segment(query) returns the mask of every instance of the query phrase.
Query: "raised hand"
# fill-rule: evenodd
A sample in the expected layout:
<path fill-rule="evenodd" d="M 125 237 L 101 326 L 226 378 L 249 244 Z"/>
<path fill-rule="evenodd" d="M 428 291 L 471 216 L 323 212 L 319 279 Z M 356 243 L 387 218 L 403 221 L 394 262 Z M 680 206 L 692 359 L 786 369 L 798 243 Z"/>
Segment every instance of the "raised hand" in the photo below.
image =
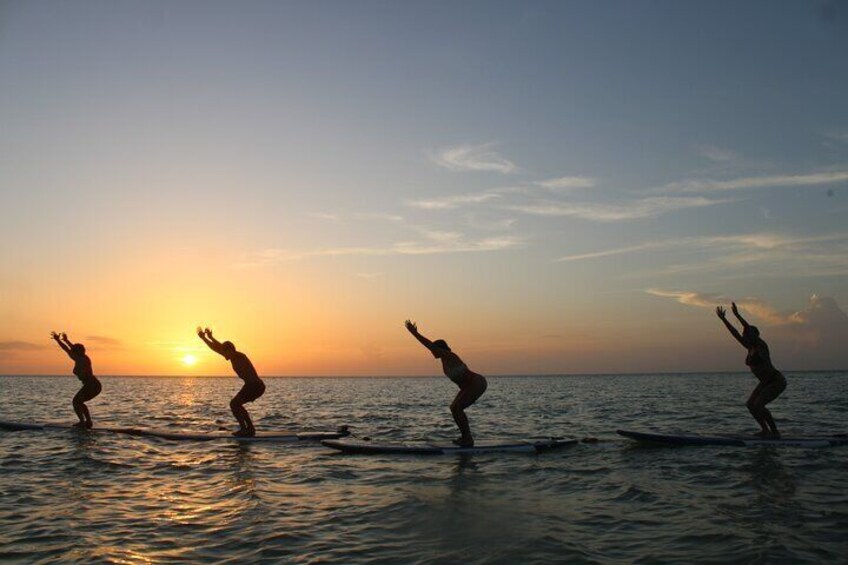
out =
<path fill-rule="evenodd" d="M 199 325 L 196 329 L 196 332 L 198 336 L 202 338 L 204 334 L 204 330 Z"/>
<path fill-rule="evenodd" d="M 719 318 L 723 320 L 726 318 L 726 309 L 721 306 L 717 306 L 716 309 L 716 313 Z"/>
<path fill-rule="evenodd" d="M 734 315 L 739 316 L 739 312 L 737 306 L 735 302 L 732 302 L 732 311 Z"/>
<path fill-rule="evenodd" d="M 59 340 L 60 339 L 60 335 L 56 332 L 51 330 L 50 337 L 55 340 Z"/>
<path fill-rule="evenodd" d="M 405 326 L 408 331 L 413 334 L 417 334 L 417 324 L 414 322 L 410 320 L 406 320 L 405 322 Z"/>
<path fill-rule="evenodd" d="M 62 340 L 67 341 L 65 342 L 69 341 L 68 338 L 67 334 L 64 332 L 62 332 L 61 335 Z"/>
<path fill-rule="evenodd" d="M 211 329 L 207 327 L 204 331 L 205 335 L 209 338 L 212 338 L 213 336 Z"/>

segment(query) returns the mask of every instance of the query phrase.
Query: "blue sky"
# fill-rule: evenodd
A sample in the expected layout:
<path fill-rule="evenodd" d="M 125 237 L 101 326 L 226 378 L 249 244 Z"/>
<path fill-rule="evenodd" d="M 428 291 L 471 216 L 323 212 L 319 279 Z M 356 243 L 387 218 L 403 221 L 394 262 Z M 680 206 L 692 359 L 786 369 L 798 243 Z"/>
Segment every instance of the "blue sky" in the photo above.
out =
<path fill-rule="evenodd" d="M 0 341 L 35 343 L 57 309 L 49 281 L 70 279 L 82 301 L 113 294 L 137 277 L 180 272 L 168 289 L 149 290 L 147 305 L 176 300 L 184 282 L 201 273 L 207 286 L 225 285 L 268 302 L 302 302 L 305 289 L 338 297 L 333 313 L 305 314 L 286 331 L 318 339 L 317 319 L 338 328 L 355 327 L 373 309 L 373 322 L 388 326 L 352 348 L 380 355 L 334 352 L 346 361 L 320 369 L 337 372 L 418 371 L 393 320 L 414 316 L 456 336 L 494 372 L 730 369 L 740 364 L 710 309 L 736 298 L 777 342 L 786 364 L 800 368 L 841 368 L 847 360 L 838 345 L 848 336 L 848 228 L 848 9 L 836 2 L 143 2 L 13 2 L 0 3 L 0 236 L 15 243 L 2 249 Z M 103 297 L 97 315 L 80 323 L 80 331 L 98 336 L 127 332 L 120 309 Z M 39 366 L 38 354 L 9 347 L 8 371 Z M 181 267 L 156 268 L 182 252 Z M 274 370 L 311 372 L 307 362 Z M 235 300 L 221 288 L 220 300 Z"/>

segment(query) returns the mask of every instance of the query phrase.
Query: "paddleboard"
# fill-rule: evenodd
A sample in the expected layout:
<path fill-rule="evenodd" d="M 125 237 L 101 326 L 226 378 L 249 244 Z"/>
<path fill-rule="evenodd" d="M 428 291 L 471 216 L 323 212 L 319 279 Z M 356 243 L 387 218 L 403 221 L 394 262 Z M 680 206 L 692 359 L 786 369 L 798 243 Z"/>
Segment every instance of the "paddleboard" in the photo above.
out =
<path fill-rule="evenodd" d="M 311 432 L 279 431 L 257 431 L 256 435 L 249 437 L 235 436 L 230 432 L 220 431 L 204 433 L 198 432 L 173 431 L 157 429 L 135 429 L 125 433 L 146 437 L 153 437 L 176 441 L 198 441 L 231 440 L 243 442 L 283 442 L 316 441 L 335 439 L 346 437 L 350 434 L 345 425 L 335 431 Z"/>
<path fill-rule="evenodd" d="M 397 454 L 420 455 L 441 455 L 520 452 L 527 453 L 540 453 L 578 444 L 578 439 L 552 438 L 540 439 L 510 440 L 506 442 L 478 442 L 472 447 L 460 447 L 448 442 L 406 442 L 391 444 L 387 443 L 383 444 L 365 440 L 327 440 L 320 442 L 325 446 L 351 454 Z"/>
<path fill-rule="evenodd" d="M 5 421 L 0 420 L 0 429 L 11 431 L 40 430 L 42 431 L 51 430 L 70 430 L 93 431 L 105 431 L 117 433 L 132 433 L 134 430 L 130 428 L 124 428 L 105 426 L 100 426 L 90 429 L 79 428 L 72 423 L 61 422 L 33 423 Z"/>
<path fill-rule="evenodd" d="M 220 431 L 204 433 L 200 432 L 175 431 L 159 429 L 107 427 L 96 426 L 89 431 L 104 431 L 146 437 L 155 437 L 163 439 L 178 441 L 196 441 L 231 440 L 253 442 L 260 441 L 277 442 L 317 441 L 342 438 L 351 435 L 346 426 L 341 426 L 335 431 L 311 432 L 279 431 L 259 431 L 252 437 L 233 436 L 231 432 Z M 11 431 L 38 430 L 78 429 L 73 424 L 63 423 L 33 423 L 0 421 L 0 428 Z"/>
<path fill-rule="evenodd" d="M 754 436 L 732 435 L 724 435 L 708 436 L 692 434 L 669 434 L 647 433 L 622 430 L 616 430 L 619 435 L 642 442 L 657 444 L 674 445 L 683 445 L 742 446 L 746 447 L 761 446 L 823 447 L 827 447 L 848 444 L 848 435 L 843 434 L 831 436 L 813 437 L 782 437 L 778 439 L 772 438 L 762 438 Z"/>

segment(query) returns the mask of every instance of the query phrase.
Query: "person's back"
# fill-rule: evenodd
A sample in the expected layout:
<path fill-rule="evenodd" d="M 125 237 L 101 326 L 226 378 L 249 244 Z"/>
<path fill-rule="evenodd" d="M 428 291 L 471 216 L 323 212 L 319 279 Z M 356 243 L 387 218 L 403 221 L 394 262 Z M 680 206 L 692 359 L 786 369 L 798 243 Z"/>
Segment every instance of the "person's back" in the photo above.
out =
<path fill-rule="evenodd" d="M 233 368 L 238 377 L 247 383 L 254 383 L 261 380 L 259 377 L 257 372 L 248 357 L 243 352 L 235 351 L 232 355 L 230 360 Z"/>

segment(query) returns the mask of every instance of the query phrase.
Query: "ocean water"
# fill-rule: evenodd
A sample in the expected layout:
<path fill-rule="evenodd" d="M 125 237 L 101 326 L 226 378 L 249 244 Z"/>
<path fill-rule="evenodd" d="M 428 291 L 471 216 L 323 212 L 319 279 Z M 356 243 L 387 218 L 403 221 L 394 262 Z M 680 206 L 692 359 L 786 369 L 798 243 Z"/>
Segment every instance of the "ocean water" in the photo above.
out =
<path fill-rule="evenodd" d="M 615 435 L 615 429 L 753 433 L 758 429 L 743 406 L 755 380 L 748 374 L 490 377 L 489 390 L 468 413 L 477 439 L 549 435 L 595 437 L 601 441 L 542 455 L 490 454 L 467 456 L 347 456 L 316 445 L 169 442 L 161 439 L 74 431 L 0 432 L 0 562 L 33 563 L 848 563 L 848 448 L 646 447 Z M 457 436 L 447 407 L 456 389 L 445 378 L 270 378 L 265 396 L 249 407 L 259 428 L 321 430 L 349 423 L 356 435 L 389 440 L 451 439 Z M 227 402 L 238 388 L 237 379 L 103 377 L 103 394 L 90 404 L 96 423 L 205 431 L 233 425 Z M 848 373 L 788 373 L 789 388 L 771 407 L 785 436 L 848 432 Z M 74 421 L 70 400 L 79 383 L 72 377 L 0 377 L 0 419 L 20 421 Z"/>

